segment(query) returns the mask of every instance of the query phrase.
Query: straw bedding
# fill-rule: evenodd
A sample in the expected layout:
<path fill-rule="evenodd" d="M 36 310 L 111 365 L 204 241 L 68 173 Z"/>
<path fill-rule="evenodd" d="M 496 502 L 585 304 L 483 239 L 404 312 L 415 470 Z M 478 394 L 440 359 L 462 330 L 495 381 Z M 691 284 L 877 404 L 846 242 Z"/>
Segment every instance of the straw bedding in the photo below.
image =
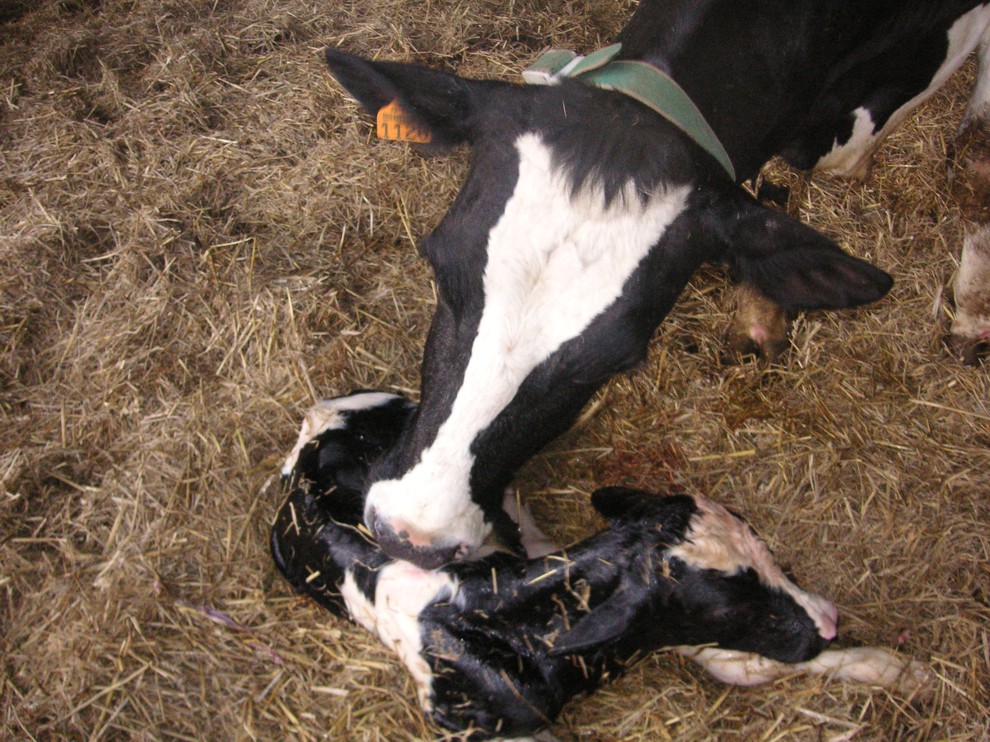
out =
<path fill-rule="evenodd" d="M 278 580 L 266 551 L 267 528 L 281 495 L 275 475 L 305 409 L 316 399 L 364 386 L 415 394 L 420 353 L 434 302 L 429 272 L 413 245 L 441 216 L 466 168 L 466 153 L 426 160 L 402 144 L 374 142 L 366 122 L 323 69 L 319 49 L 330 42 L 370 55 L 419 61 L 462 73 L 512 79 L 546 45 L 587 50 L 608 42 L 631 11 L 631 1 L 600 2 L 207 0 L 5 0 L 0 7 L 0 737 L 7 739 L 427 739 L 432 735 L 415 706 L 412 684 L 391 656 L 360 629 L 323 614 Z M 936 676 L 930 697 L 908 699 L 877 690 L 793 677 L 759 689 L 727 689 L 666 653 L 648 658 L 596 696 L 570 706 L 553 731 L 561 740 L 750 739 L 987 739 L 990 714 L 990 539 L 986 536 L 990 415 L 987 370 L 959 367 L 941 351 L 961 230 L 946 193 L 944 156 L 972 80 L 970 66 L 885 146 L 870 180 L 861 187 L 771 164 L 766 177 L 791 187 L 789 210 L 896 275 L 895 289 L 880 305 L 841 315 L 808 315 L 797 320 L 789 353 L 778 366 L 720 364 L 728 318 L 724 280 L 714 271 L 698 276 L 659 333 L 645 365 L 604 389 L 594 414 L 523 470 L 517 483 L 552 536 L 567 543 L 600 527 L 586 497 L 598 485 L 622 483 L 700 491 L 746 514 L 804 586 L 836 600 L 849 641 L 890 646 L 931 663 Z"/>

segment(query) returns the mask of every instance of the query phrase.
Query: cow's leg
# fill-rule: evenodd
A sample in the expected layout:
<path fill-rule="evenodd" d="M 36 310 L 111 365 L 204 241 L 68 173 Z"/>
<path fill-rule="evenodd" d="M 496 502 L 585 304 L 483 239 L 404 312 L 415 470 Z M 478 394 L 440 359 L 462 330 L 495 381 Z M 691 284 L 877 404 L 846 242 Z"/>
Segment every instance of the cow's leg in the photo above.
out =
<path fill-rule="evenodd" d="M 965 363 L 975 363 L 990 346 L 990 29 L 981 42 L 976 85 L 960 130 L 956 138 L 952 155 L 952 183 L 951 194 L 959 206 L 964 227 L 964 238 L 960 266 L 954 283 L 955 317 L 950 329 L 949 346 L 953 353 Z"/>
<path fill-rule="evenodd" d="M 559 550 L 561 548 L 556 544 L 539 529 L 526 504 L 522 502 L 512 488 L 508 488 L 505 493 L 503 501 L 503 509 L 518 527 L 521 542 L 528 558 L 532 559 L 542 557 Z"/>
<path fill-rule="evenodd" d="M 739 285 L 734 288 L 735 308 L 732 325 L 727 333 L 726 342 L 732 360 L 738 360 L 746 356 L 758 356 L 770 361 L 776 360 L 788 347 L 788 322 L 786 314 L 781 308 L 754 288 L 746 285 Z"/>
<path fill-rule="evenodd" d="M 526 504 L 521 501 L 512 487 L 508 487 L 505 491 L 503 499 L 503 512 L 497 518 L 492 532 L 481 547 L 470 555 L 471 560 L 481 559 L 497 552 L 505 552 L 521 556 L 520 546 L 528 559 L 542 557 L 559 550 L 559 546 L 542 533 L 537 526 Z"/>

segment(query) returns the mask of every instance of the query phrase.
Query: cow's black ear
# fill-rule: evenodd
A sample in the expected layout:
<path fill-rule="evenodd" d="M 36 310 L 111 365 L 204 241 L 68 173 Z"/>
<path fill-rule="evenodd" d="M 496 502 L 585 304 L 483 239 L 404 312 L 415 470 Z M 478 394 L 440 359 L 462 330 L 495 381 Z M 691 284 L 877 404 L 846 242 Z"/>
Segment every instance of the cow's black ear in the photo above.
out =
<path fill-rule="evenodd" d="M 607 599 L 582 618 L 568 631 L 555 641 L 549 652 L 553 657 L 591 651 L 615 642 L 628 631 L 640 610 L 642 602 L 633 596 L 637 593 L 643 596 L 644 590 L 630 590 L 623 586 Z"/>
<path fill-rule="evenodd" d="M 753 287 L 786 310 L 844 309 L 879 300 L 890 290 L 893 280 L 886 272 L 843 251 L 836 243 L 807 226 L 781 212 L 761 206 L 747 197 L 735 204 L 728 232 L 727 262 L 734 280 Z"/>
<path fill-rule="evenodd" d="M 325 57 L 331 73 L 372 116 L 376 116 L 387 106 L 393 105 L 419 132 L 428 132 L 430 145 L 451 146 L 472 141 L 477 119 L 477 111 L 482 110 L 488 92 L 503 83 L 470 80 L 423 66 L 408 63 L 372 61 L 332 48 L 326 48 Z"/>

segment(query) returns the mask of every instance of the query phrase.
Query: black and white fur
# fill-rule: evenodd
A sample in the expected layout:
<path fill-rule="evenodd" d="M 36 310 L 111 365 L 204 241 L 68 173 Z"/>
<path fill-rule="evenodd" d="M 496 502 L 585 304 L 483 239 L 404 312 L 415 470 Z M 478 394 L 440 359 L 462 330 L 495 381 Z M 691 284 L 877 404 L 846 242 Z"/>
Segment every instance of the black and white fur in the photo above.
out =
<path fill-rule="evenodd" d="M 298 443 L 282 470 L 293 488 L 277 514 L 270 541 L 275 562 L 292 585 L 338 615 L 349 615 L 397 652 L 415 680 L 421 706 L 440 727 L 476 738 L 524 735 L 551 724 L 567 701 L 622 673 L 628 661 L 662 647 L 677 647 L 727 683 L 753 684 L 802 669 L 892 685 L 904 676 L 910 688 L 923 682 L 926 671 L 880 650 L 823 651 L 836 635 L 837 610 L 829 601 L 800 590 L 779 571 L 765 545 L 742 520 L 703 497 L 663 496 L 622 488 L 599 489 L 591 500 L 610 525 L 607 529 L 567 549 L 553 550 L 510 496 L 505 504 L 520 525 L 523 542 L 536 557 L 527 560 L 503 551 L 430 571 L 385 556 L 361 523 L 362 480 L 372 459 L 394 444 L 414 406 L 400 397 L 378 393 L 362 393 L 323 402 L 307 414 Z"/>
<path fill-rule="evenodd" d="M 888 275 L 843 253 L 832 241 L 779 212 L 758 205 L 693 141 L 655 112 L 628 97 L 568 80 L 548 88 L 473 80 L 409 64 L 370 61 L 331 48 L 325 53 L 332 75 L 372 114 L 394 100 L 433 138 L 433 148 L 469 143 L 473 163 L 460 192 L 442 222 L 420 244 L 435 273 L 439 299 L 424 353 L 419 411 L 411 419 L 408 433 L 372 470 L 364 520 L 386 552 L 429 568 L 469 553 L 480 545 L 501 511 L 502 493 L 519 466 L 570 425 L 588 399 L 612 375 L 629 369 L 644 357 L 649 340 L 696 269 L 705 262 L 724 263 L 741 286 L 739 340 L 770 350 L 786 343 L 785 311 L 855 307 L 882 297 L 891 285 Z M 957 184 L 968 225 L 956 293 L 958 308 L 953 333 L 964 346 L 990 340 L 990 74 L 990 4 L 976 0 L 768 0 L 643 0 L 619 36 L 623 58 L 644 61 L 670 74 L 692 98 L 728 150 L 740 181 L 753 177 L 772 155 L 781 154 L 798 167 L 821 168 L 861 177 L 882 139 L 975 51 L 981 54 L 977 85 L 966 118 L 966 146 L 958 150 Z"/>

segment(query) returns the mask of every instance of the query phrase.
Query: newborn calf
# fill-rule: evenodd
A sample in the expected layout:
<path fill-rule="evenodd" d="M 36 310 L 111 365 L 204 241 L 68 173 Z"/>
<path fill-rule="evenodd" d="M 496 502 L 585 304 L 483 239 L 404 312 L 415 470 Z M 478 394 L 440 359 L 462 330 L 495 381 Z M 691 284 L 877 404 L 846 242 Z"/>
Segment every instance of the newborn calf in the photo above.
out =
<path fill-rule="evenodd" d="M 525 560 L 513 554 L 499 553 L 429 571 L 386 557 L 361 523 L 364 479 L 370 461 L 394 444 L 416 406 L 395 395 L 367 392 L 322 402 L 308 413 L 297 444 L 282 470 L 293 488 L 277 514 L 270 541 L 275 562 L 292 585 L 338 615 L 349 615 L 398 653 L 415 680 L 421 706 L 442 727 L 476 737 L 525 735 L 550 724 L 568 700 L 622 673 L 627 661 L 663 647 L 677 647 L 725 681 L 742 684 L 764 682 L 799 667 L 821 673 L 856 664 L 851 677 L 890 685 L 902 675 L 903 663 L 882 650 L 865 650 L 868 654 L 821 653 L 836 636 L 837 611 L 830 602 L 800 590 L 776 566 L 766 546 L 742 520 L 706 498 L 684 495 L 664 496 L 618 487 L 596 490 L 591 503 L 609 521 L 608 529 L 564 550 Z M 505 508 L 519 522 L 522 541 L 531 555 L 543 536 L 509 497 Z M 912 669 L 912 681 L 923 682 L 923 671 Z"/>

